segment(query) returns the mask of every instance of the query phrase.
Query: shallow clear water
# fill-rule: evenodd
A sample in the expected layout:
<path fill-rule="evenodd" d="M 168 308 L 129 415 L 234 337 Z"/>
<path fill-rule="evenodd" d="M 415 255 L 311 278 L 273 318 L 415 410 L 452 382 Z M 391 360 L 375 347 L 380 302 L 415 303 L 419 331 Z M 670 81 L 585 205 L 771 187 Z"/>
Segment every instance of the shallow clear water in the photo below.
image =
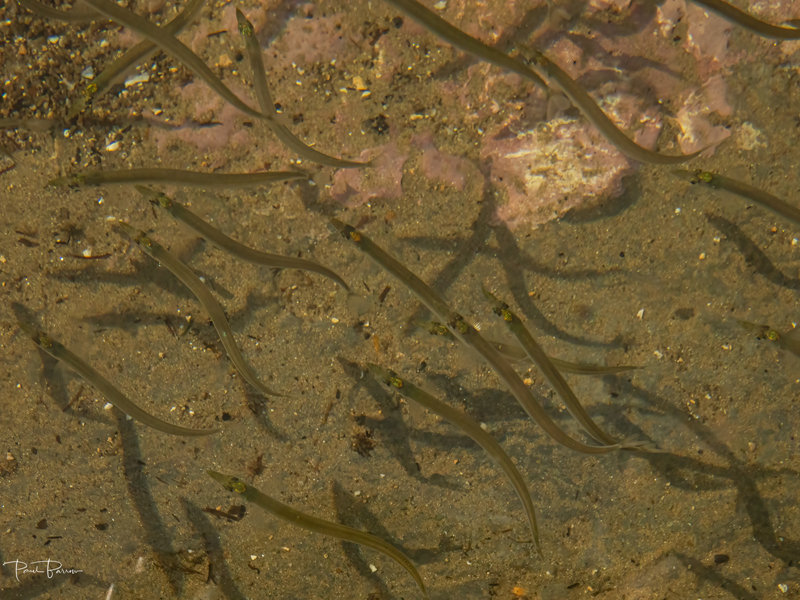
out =
<path fill-rule="evenodd" d="M 249 506 L 244 520 L 233 523 L 203 511 L 241 503 L 204 474 L 208 468 L 236 475 L 299 510 L 372 532 L 405 551 L 418 566 L 432 598 L 651 599 L 789 598 L 800 592 L 797 431 L 798 359 L 741 327 L 737 319 L 788 330 L 797 319 L 799 228 L 737 198 L 683 184 L 663 169 L 634 166 L 600 145 L 589 150 L 610 160 L 586 167 L 557 123 L 570 122 L 586 138 L 602 142 L 575 110 L 547 118 L 547 101 L 529 85 L 451 50 L 380 3 L 243 6 L 261 32 L 275 95 L 296 132 L 318 149 L 347 157 L 386 155 L 378 170 L 334 175 L 331 187 L 291 184 L 250 191 L 169 190 L 230 236 L 260 249 L 317 260 L 342 275 L 366 302 L 355 302 L 322 276 L 250 266 L 212 248 L 126 188 L 53 189 L 44 184 L 54 177 L 85 169 L 157 166 L 231 172 L 291 166 L 270 134 L 218 102 L 184 72 L 169 73 L 170 60 L 160 57 L 149 84 L 110 96 L 69 134 L 13 134 L 19 166 L 2 174 L 1 393 L 5 403 L 0 439 L 9 455 L 0 477 L 2 598 L 99 598 L 113 585 L 112 598 L 419 598 L 407 573 L 383 555 L 296 529 Z M 676 154 L 681 120 L 711 76 L 722 77 L 729 110 L 701 111 L 703 133 L 732 132 L 714 154 L 691 164 L 758 185 L 793 203 L 797 196 L 797 42 L 773 44 L 736 30 L 728 36 L 723 61 L 686 46 L 686 21 L 665 36 L 653 8 L 581 14 L 567 24 L 549 23 L 542 7 L 495 3 L 479 7 L 452 2 L 442 14 L 471 33 L 502 44 L 515 35 L 553 53 L 582 48 L 583 63 L 572 65 L 586 87 L 602 90 L 665 123 L 659 149 Z M 639 433 L 656 442 L 666 454 L 588 457 L 560 448 L 542 433 L 480 359 L 415 327 L 412 320 L 429 318 L 413 296 L 325 225 L 333 215 L 357 226 L 432 285 L 491 338 L 510 339 L 480 293 L 485 285 L 509 302 L 553 356 L 579 362 L 644 367 L 619 376 L 567 378 L 596 421 L 617 438 Z M 114 56 L 115 28 L 37 30 L 24 44 L 9 34 L 2 47 L 12 116 L 47 116 L 40 98 L 71 96 L 57 76 L 74 83 L 85 63 L 65 64 L 68 53 L 83 47 L 96 72 Z M 452 426 L 402 400 L 361 369 L 366 361 L 380 362 L 465 410 L 497 437 L 528 481 L 539 514 L 544 561 L 534 556 L 522 507 L 508 482 L 483 451 Z M 225 308 L 246 359 L 269 385 L 292 394 L 290 398 L 261 398 L 235 373 L 204 310 L 174 277 L 128 243 L 110 216 L 148 230 L 210 283 Z M 37 351 L 13 322 L 26 316 L 94 365 L 144 409 L 191 428 L 223 424 L 224 434 L 202 439 L 174 438 L 120 417 L 82 380 Z M 246 63 L 226 5 L 208 13 L 184 35 L 242 96 L 249 97 Z M 521 369 L 558 423 L 578 439 L 582 435 L 538 373 Z M 80 574 L 15 574 L 15 565 L 51 559 Z M 508 160 L 511 153 L 535 156 L 534 138 L 552 143 L 528 171 Z M 190 314 L 195 324 L 185 337 L 170 333 Z M 375 443 L 368 456 L 353 449 L 365 437 Z M 551 202 L 520 209 L 522 197 Z M 106 151 L 112 129 L 121 148 Z M 614 54 L 597 50 L 613 38 Z"/>

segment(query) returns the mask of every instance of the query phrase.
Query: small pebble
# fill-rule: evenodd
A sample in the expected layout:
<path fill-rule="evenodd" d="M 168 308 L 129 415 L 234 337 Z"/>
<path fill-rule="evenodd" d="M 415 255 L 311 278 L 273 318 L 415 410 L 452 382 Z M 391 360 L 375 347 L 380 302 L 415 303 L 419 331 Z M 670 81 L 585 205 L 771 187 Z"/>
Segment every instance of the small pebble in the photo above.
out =
<path fill-rule="evenodd" d="M 144 73 L 136 74 L 126 79 L 124 83 L 124 87 L 128 88 L 141 83 L 149 82 L 149 73 L 145 72 Z"/>
<path fill-rule="evenodd" d="M 751 452 L 755 451 L 756 447 L 757 447 L 755 443 L 751 442 L 748 442 L 748 447 L 750 451 Z"/>

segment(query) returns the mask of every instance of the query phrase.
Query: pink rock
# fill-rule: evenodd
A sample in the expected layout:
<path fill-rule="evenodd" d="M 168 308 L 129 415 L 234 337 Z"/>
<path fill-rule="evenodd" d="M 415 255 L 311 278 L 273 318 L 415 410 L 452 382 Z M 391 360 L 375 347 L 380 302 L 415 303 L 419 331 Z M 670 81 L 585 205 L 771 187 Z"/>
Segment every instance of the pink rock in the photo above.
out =
<path fill-rule="evenodd" d="M 498 208 L 496 217 L 512 229 L 522 226 L 535 226 L 562 215 L 568 210 L 590 198 L 618 195 L 621 191 L 620 179 L 631 169 L 629 161 L 592 129 L 588 129 L 580 120 L 557 118 L 542 127 L 518 134 L 515 138 L 499 139 L 488 138 L 482 145 L 481 157 L 490 163 L 490 178 L 495 185 L 507 190 L 507 202 Z"/>
<path fill-rule="evenodd" d="M 631 4 L 632 0 L 590 0 L 589 6 L 596 11 L 601 11 L 606 10 L 611 7 L 619 11 L 627 8 Z"/>
<path fill-rule="evenodd" d="M 692 94 L 687 100 L 685 105 L 678 111 L 677 120 L 683 132 L 679 139 L 681 150 L 685 153 L 690 153 L 710 146 L 708 156 L 713 155 L 713 148 L 731 135 L 731 131 L 726 127 L 712 124 L 705 116 L 710 113 L 702 95 Z"/>
<path fill-rule="evenodd" d="M 656 22 L 658 23 L 660 31 L 663 37 L 671 37 L 675 27 L 685 14 L 686 5 L 684 0 L 665 0 L 665 2 L 657 8 Z"/>
<path fill-rule="evenodd" d="M 207 46 L 208 42 L 209 27 L 207 21 L 200 21 L 191 39 L 190 43 L 187 44 L 195 54 L 201 55 Z"/>
<path fill-rule="evenodd" d="M 195 119 L 208 120 L 209 113 L 213 113 L 213 125 L 203 126 L 194 121 L 183 122 L 174 129 L 153 129 L 153 136 L 157 144 L 160 154 L 165 153 L 170 143 L 177 139 L 196 147 L 199 151 L 204 153 L 219 150 L 229 145 L 236 147 L 253 147 L 253 140 L 249 130 L 240 128 L 239 124 L 243 118 L 242 113 L 224 101 L 204 83 L 193 82 L 180 89 L 179 93 L 184 98 L 195 103 Z M 236 84 L 228 84 L 232 91 L 243 98 L 248 98 Z"/>
<path fill-rule="evenodd" d="M 707 80 L 704 84 L 703 90 L 706 97 L 708 110 L 712 112 L 716 112 L 721 116 L 728 116 L 733 113 L 733 109 L 727 101 L 727 87 L 725 81 L 721 75 L 715 75 Z"/>
<path fill-rule="evenodd" d="M 297 16 L 289 20 L 283 34 L 274 42 L 271 48 L 274 59 L 272 63 L 276 68 L 283 69 L 291 67 L 293 63 L 307 67 L 316 62 L 330 63 L 334 59 L 343 64 L 348 64 L 358 49 L 357 43 L 361 40 L 359 35 L 352 39 L 341 34 L 342 16 L 335 14 L 328 16 L 316 16 L 312 19 L 308 19 L 303 16 Z"/>
<path fill-rule="evenodd" d="M 465 190 L 466 178 L 464 170 L 468 161 L 462 157 L 446 154 L 437 149 L 433 143 L 431 133 L 415 136 L 412 141 L 412 146 L 415 146 L 422 151 L 421 160 L 422 171 L 428 178 L 443 181 L 461 191 Z"/>
<path fill-rule="evenodd" d="M 488 163 L 491 180 L 498 188 L 506 190 L 507 201 L 498 208 L 497 218 L 512 228 L 535 226 L 563 214 L 571 208 L 585 202 L 619 195 L 622 190 L 622 177 L 637 167 L 606 141 L 583 116 L 567 118 L 558 116 L 533 128 L 524 128 L 512 117 L 499 126 L 488 130 L 481 143 L 481 159 Z M 654 68 L 636 71 L 636 79 L 617 78 L 590 92 L 611 119 L 640 145 L 654 149 L 663 124 L 662 107 L 655 102 L 660 95 L 641 98 L 641 78 L 652 81 L 652 88 L 670 98 L 680 92 L 683 85 L 679 79 Z M 633 50 L 631 40 L 610 40 L 598 35 L 597 42 L 607 49 L 584 55 L 583 49 L 567 38 L 559 39 L 546 53 L 574 78 L 582 82 L 582 76 L 608 70 L 608 56 L 624 56 Z M 724 87 L 711 85 L 710 90 L 714 93 L 716 106 L 724 110 Z M 643 40 L 636 40 L 647 46 L 660 44 L 661 40 L 648 36 Z M 669 49 L 670 56 L 681 50 Z M 704 130 L 703 135 L 716 133 Z"/>
<path fill-rule="evenodd" d="M 331 186 L 321 194 L 351 207 L 380 198 L 396 199 L 402 196 L 402 179 L 407 156 L 419 152 L 419 173 L 460 190 L 470 190 L 488 176 L 507 201 L 498 208 L 497 218 L 512 227 L 531 227 L 562 214 L 579 203 L 620 194 L 623 175 L 638 167 L 609 145 L 587 120 L 573 111 L 547 120 L 546 97 L 528 81 L 482 62 L 475 62 L 451 79 L 434 81 L 435 102 L 417 105 L 406 100 L 402 111 L 393 99 L 383 108 L 391 125 L 390 144 L 361 151 L 366 140 L 362 121 L 382 111 L 375 102 L 377 86 L 419 62 L 425 64 L 424 51 L 442 52 L 443 62 L 449 60 L 444 44 L 405 17 L 401 30 L 391 28 L 372 46 L 358 27 L 342 31 L 343 18 L 318 4 L 295 8 L 271 46 L 263 49 L 275 96 L 291 115 L 301 112 L 306 94 L 327 94 L 319 111 L 291 128 L 302 139 L 328 154 L 365 160 L 382 153 L 377 168 L 334 170 Z M 744 54 L 727 49 L 727 26 L 703 15 L 695 19 L 684 0 L 664 0 L 655 19 L 635 35 L 616 35 L 603 28 L 571 34 L 553 29 L 535 32 L 529 41 L 533 46 L 543 39 L 542 50 L 588 90 L 615 123 L 644 147 L 654 148 L 665 118 L 676 116 L 683 129 L 680 144 L 685 153 L 726 137 L 730 132 L 708 120 L 712 113 L 728 117 L 732 111 L 720 72 L 733 61 L 743 60 Z M 200 152 L 218 151 L 230 143 L 252 146 L 255 161 L 280 160 L 290 155 L 260 126 L 244 129 L 239 124 L 248 118 L 226 106 L 200 83 L 185 87 L 181 93 L 194 104 L 196 117 L 223 123 L 210 129 L 188 126 L 176 132 L 154 132 L 160 148 L 176 138 L 197 147 Z M 434 0 L 424 0 L 437 14 L 490 45 L 510 29 L 514 31 L 532 8 L 530 1 L 510 0 L 502 4 L 503 10 L 487 13 L 483 4 L 468 0 L 447 0 L 443 10 L 433 8 Z M 485 168 L 483 176 L 469 160 L 446 153 L 446 137 L 457 127 L 460 135 L 474 129 L 477 152 Z M 298 69 L 312 70 L 314 63 L 329 63 L 336 58 L 335 68 L 348 73 L 328 89 L 307 87 Z M 282 0 L 265 0 L 245 11 L 258 32 L 265 26 Z M 586 12 L 627 11 L 632 0 L 591 0 Z M 234 37 L 236 25 L 233 5 L 226 5 L 210 28 L 225 28 Z M 340 92 L 338 88 L 351 86 L 355 74 L 373 91 L 373 99 L 362 99 L 359 92 Z M 678 18 L 690 23 L 691 41 L 683 40 L 684 46 L 672 43 Z M 409 121 L 406 107 L 423 112 L 435 108 L 425 119 Z M 361 67 L 365 52 L 374 61 L 367 70 Z M 242 64 L 243 81 L 249 81 L 248 68 Z M 249 93 L 236 92 L 253 106 Z M 397 13 L 387 9 L 387 18 Z M 684 82 L 694 81 L 694 90 Z"/>
<path fill-rule="evenodd" d="M 374 198 L 396 199 L 402 196 L 402 183 L 403 167 L 408 155 L 400 154 L 394 143 L 365 150 L 358 159 L 366 161 L 376 157 L 376 162 L 373 168 L 361 169 L 343 169 L 336 171 L 333 177 L 333 183 L 329 191 L 330 197 L 348 207 L 356 207 L 368 202 Z"/>
<path fill-rule="evenodd" d="M 159 12 L 163 10 L 165 5 L 165 0 L 148 0 L 144 3 L 144 7 L 146 11 L 152 14 L 153 13 Z"/>
<path fill-rule="evenodd" d="M 496 43 L 508 28 L 515 28 L 526 13 L 537 5 L 542 4 L 544 0 L 535 1 L 505 0 L 502 4 L 503 10 L 487 14 L 485 3 L 472 0 L 447 0 L 443 10 L 437 9 L 435 1 L 423 0 L 426 6 L 438 15 L 470 35 L 490 45 Z M 411 20 L 405 19 L 406 23 Z"/>
<path fill-rule="evenodd" d="M 127 49 L 132 47 L 139 43 L 142 39 L 139 35 L 126 28 L 116 34 L 113 39 L 113 44 L 118 45 L 119 47 Z"/>
<path fill-rule="evenodd" d="M 800 19 L 800 6 L 795 2 L 788 1 L 782 2 L 777 2 L 774 0 L 750 0 L 749 7 L 743 8 L 748 12 L 760 20 L 777 25 L 781 25 L 784 21 L 796 19 Z"/>
<path fill-rule="evenodd" d="M 730 35 L 733 25 L 714 13 L 684 0 L 667 0 L 658 11 L 658 20 L 662 35 L 668 39 L 672 36 L 675 27 L 679 21 L 688 22 L 688 34 L 683 47 L 694 55 L 697 61 L 696 66 L 699 76 L 703 79 L 725 67 L 730 66 L 746 58 L 746 54 L 743 50 L 731 51 L 729 47 Z"/>
<path fill-rule="evenodd" d="M 644 114 L 639 120 L 643 127 L 636 131 L 633 137 L 634 141 L 639 145 L 645 148 L 651 149 L 655 148 L 659 136 L 663 125 L 660 119 L 654 118 Z"/>
<path fill-rule="evenodd" d="M 722 64 L 726 62 L 728 51 L 729 35 L 734 26 L 719 16 L 698 6 L 692 4 L 686 7 L 685 13 L 688 20 L 688 33 L 687 46 L 699 60 L 709 57 L 718 63 Z"/>

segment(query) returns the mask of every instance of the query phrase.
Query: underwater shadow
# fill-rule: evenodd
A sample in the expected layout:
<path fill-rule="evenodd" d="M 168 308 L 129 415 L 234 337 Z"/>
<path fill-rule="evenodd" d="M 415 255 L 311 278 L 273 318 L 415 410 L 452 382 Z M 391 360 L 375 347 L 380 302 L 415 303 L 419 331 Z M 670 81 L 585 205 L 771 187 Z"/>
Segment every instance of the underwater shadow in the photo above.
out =
<path fill-rule="evenodd" d="M 165 292 L 179 297 L 183 299 L 191 299 L 195 298 L 189 289 L 174 276 L 171 272 L 148 257 L 141 260 L 132 258 L 127 261 L 134 269 L 134 273 L 111 272 L 96 265 L 97 261 L 93 261 L 83 268 L 62 268 L 45 274 L 49 278 L 58 281 L 98 286 L 102 284 L 109 284 L 122 287 L 137 287 L 142 286 L 146 283 L 151 284 Z M 178 253 L 170 251 L 200 277 L 204 275 L 187 264 L 194 258 L 203 255 L 205 244 L 201 238 L 195 238 L 192 243 Z M 212 289 L 227 299 L 234 296 L 217 283 Z M 208 281 L 214 278 L 205 276 Z"/>
<path fill-rule="evenodd" d="M 717 454 L 728 462 L 729 466 L 717 466 L 692 457 L 668 453 L 658 454 L 643 453 L 639 455 L 650 463 L 651 467 L 669 482 L 672 487 L 692 492 L 697 490 L 736 489 L 736 506 L 743 506 L 751 524 L 753 536 L 766 552 L 788 565 L 800 561 L 800 540 L 778 539 L 769 509 L 758 488 L 757 480 L 764 480 L 779 474 L 797 477 L 799 473 L 790 469 L 766 467 L 762 465 L 743 463 L 727 445 L 723 443 L 712 429 L 703 425 L 699 419 L 686 420 L 685 413 L 672 406 L 663 398 L 628 382 L 617 382 L 622 393 L 639 400 L 658 415 L 670 417 L 676 422 L 682 423 Z"/>
<path fill-rule="evenodd" d="M 760 600 L 762 596 L 753 594 L 742 586 L 731 579 L 722 575 L 719 571 L 719 568 L 711 567 L 704 564 L 699 560 L 688 556 L 682 553 L 677 552 L 673 555 L 682 563 L 696 576 L 700 579 L 710 584 L 714 587 L 725 591 L 731 594 L 737 600 Z"/>
<path fill-rule="evenodd" d="M 207 554 L 209 562 L 209 580 L 215 584 L 222 594 L 231 600 L 246 600 L 247 597 L 240 590 L 231 574 L 218 533 L 205 513 L 192 502 L 184 497 L 179 497 L 180 501 L 194 530 L 202 537 L 204 550 Z"/>
<path fill-rule="evenodd" d="M 489 163 L 485 162 L 479 167 L 484 176 L 483 196 L 479 215 L 469 227 L 468 237 L 460 239 L 447 263 L 439 269 L 439 274 L 428 285 L 445 297 L 446 293 L 477 255 L 491 252 L 500 262 L 515 297 L 524 314 L 536 323 L 537 327 L 559 339 L 578 345 L 619 348 L 619 342 L 598 342 L 578 337 L 565 331 L 551 321 L 532 304 L 520 272 L 535 272 L 558 278 L 567 278 L 563 273 L 541 267 L 531 256 L 521 251 L 511 231 L 504 225 L 495 223 L 497 189 L 491 184 L 488 174 Z M 421 237 L 403 239 L 413 241 L 416 245 L 438 247 L 443 245 L 453 248 L 452 240 L 442 241 Z M 569 276 L 581 279 L 596 276 L 604 276 L 618 271 L 611 270 L 603 273 L 592 271 L 571 272 Z M 409 326 L 429 312 L 421 307 L 414 312 L 406 322 L 406 332 L 413 329 Z M 500 248 L 494 248 L 488 245 L 493 233 Z"/>
<path fill-rule="evenodd" d="M 505 272 L 507 284 L 526 321 L 531 322 L 542 332 L 565 342 L 583 346 L 602 348 L 624 348 L 626 343 L 618 337 L 609 341 L 596 341 L 576 336 L 566 331 L 547 318 L 538 308 L 529 294 L 528 289 L 520 273 L 526 270 L 525 265 L 520 263 L 518 259 L 523 254 L 519 248 L 516 239 L 508 228 L 504 226 L 499 226 L 494 230 L 501 249 L 497 255 Z"/>
<path fill-rule="evenodd" d="M 42 363 L 42 377 L 46 383 L 45 392 L 61 412 L 69 416 L 113 427 L 113 422 L 102 415 L 96 415 L 90 410 L 78 410 L 79 402 L 88 384 L 80 376 L 64 365 L 59 365 L 60 361 L 50 355 L 37 345 L 35 345 Z M 37 320 L 28 308 L 16 302 L 12 302 L 10 307 L 17 320 L 38 327 Z M 67 383 L 71 377 L 81 382 L 78 392 L 74 396 L 70 397 Z M 23 337 L 27 337 L 24 332 L 17 332 Z"/>
<path fill-rule="evenodd" d="M 737 246 L 746 264 L 757 273 L 776 285 L 795 291 L 800 290 L 800 279 L 788 277 L 776 267 L 763 251 L 736 225 L 722 216 L 705 213 L 705 217 L 708 222 Z"/>
<path fill-rule="evenodd" d="M 66 593 L 68 598 L 78 588 L 86 589 L 85 593 L 90 597 L 101 597 L 102 593 L 110 587 L 110 583 L 101 581 L 96 578 L 85 573 L 77 573 L 68 577 L 64 575 L 49 577 L 43 575 L 36 577 L 28 575 L 29 579 L 15 587 L 0 588 L 0 596 L 5 600 L 32 600 L 45 597 L 54 597 L 47 595 L 56 593 L 60 595 Z M 85 588 L 97 588 L 91 591 Z M 73 568 L 67 566 L 64 568 Z"/>
<path fill-rule="evenodd" d="M 378 404 L 382 410 L 381 419 L 364 417 L 364 426 L 380 433 L 378 441 L 389 449 L 391 453 L 409 476 L 422 483 L 435 485 L 442 488 L 454 491 L 460 491 L 462 487 L 448 481 L 445 477 L 435 473 L 428 478 L 421 474 L 422 469 L 410 445 L 412 431 L 404 420 L 400 404 L 395 401 L 392 394 L 385 390 L 383 384 L 377 381 L 371 374 L 367 376 L 360 365 L 336 356 L 346 376 L 353 380 L 354 386 L 351 391 L 352 398 L 359 389 L 364 389 Z"/>
<path fill-rule="evenodd" d="M 567 211 L 559 220 L 563 222 L 575 225 L 591 223 L 618 216 L 628 210 L 638 201 L 642 194 L 641 179 L 636 173 L 622 178 L 622 194 L 616 197 L 606 197 L 599 201 L 586 205 L 582 203 Z"/>
<path fill-rule="evenodd" d="M 124 478 L 128 489 L 128 493 L 143 530 L 145 543 L 153 552 L 156 565 L 165 573 L 174 596 L 180 596 L 184 588 L 185 580 L 181 565 L 177 558 L 177 552 L 173 546 L 172 535 L 161 518 L 156 501 L 150 491 L 150 485 L 143 469 L 147 464 L 142 458 L 137 432 L 133 421 L 129 420 L 123 413 L 116 411 L 120 436 L 120 445 L 122 449 L 121 461 Z"/>
<path fill-rule="evenodd" d="M 442 548 L 441 545 L 434 548 L 409 549 L 405 546 L 397 542 L 396 537 L 387 530 L 367 505 L 342 487 L 338 481 L 334 480 L 331 485 L 335 508 L 337 516 L 337 521 L 352 528 L 364 530 L 388 542 L 412 559 L 415 564 L 420 566 L 437 561 L 440 551 L 450 551 L 454 548 Z M 369 564 L 359 556 L 357 544 L 341 541 L 345 553 L 356 568 L 368 578 L 379 581 L 369 568 Z"/>

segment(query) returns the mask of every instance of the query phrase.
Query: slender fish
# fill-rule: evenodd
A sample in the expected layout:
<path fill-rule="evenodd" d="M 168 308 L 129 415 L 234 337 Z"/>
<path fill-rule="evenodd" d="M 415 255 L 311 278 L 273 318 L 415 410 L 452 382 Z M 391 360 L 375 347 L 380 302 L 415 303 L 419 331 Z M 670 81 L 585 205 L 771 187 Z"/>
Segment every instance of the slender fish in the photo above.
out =
<path fill-rule="evenodd" d="M 102 15 L 95 11 L 78 8 L 74 8 L 68 11 L 60 10 L 44 4 L 36 0 L 17 0 L 18 4 L 42 17 L 58 21 L 79 24 L 91 22 L 91 21 L 101 19 Z"/>
<path fill-rule="evenodd" d="M 84 0 L 90 7 L 114 21 L 130 29 L 157 46 L 206 82 L 209 87 L 237 109 L 252 117 L 264 120 L 274 120 L 274 116 L 261 113 L 247 105 L 228 88 L 199 57 L 173 35 L 165 34 L 164 30 L 129 10 L 122 7 L 111 0 Z"/>
<path fill-rule="evenodd" d="M 793 40 L 800 39 L 800 29 L 782 27 L 763 22 L 731 5 L 720 0 L 690 0 L 698 4 L 709 9 L 716 13 L 723 18 L 750 31 L 755 34 L 765 37 L 786 40 Z"/>
<path fill-rule="evenodd" d="M 84 185 L 88 186 L 134 184 L 158 184 L 208 188 L 249 188 L 289 180 L 307 179 L 308 175 L 298 171 L 274 171 L 255 173 L 207 173 L 176 169 L 142 168 L 137 169 L 100 171 L 89 173 L 78 173 L 65 177 L 57 178 L 48 182 L 48 186 L 63 186 Z"/>
<path fill-rule="evenodd" d="M 161 420 L 142 409 L 127 397 L 95 369 L 64 346 L 44 332 L 26 323 L 18 322 L 20 329 L 31 337 L 32 341 L 54 358 L 64 363 L 96 389 L 114 406 L 132 418 L 155 429 L 169 434 L 181 436 L 204 436 L 219 432 L 220 428 L 202 429 L 195 429 L 178 426 Z"/>
<path fill-rule="evenodd" d="M 175 218 L 187 225 L 216 247 L 242 260 L 268 267 L 298 269 L 317 273 L 331 279 L 346 290 L 350 290 L 342 278 L 327 268 L 311 261 L 293 257 L 281 256 L 260 251 L 246 246 L 228 237 L 182 205 L 164 194 L 136 184 L 135 188 L 147 199 L 152 203 L 161 206 Z"/>
<path fill-rule="evenodd" d="M 514 465 L 512 461 L 495 439 L 487 433 L 474 421 L 468 416 L 434 397 L 406 380 L 401 379 L 395 372 L 368 362 L 367 367 L 387 385 L 394 388 L 402 395 L 434 413 L 458 427 L 486 451 L 506 475 L 512 484 L 522 503 L 527 515 L 535 547 L 539 556 L 543 557 L 540 543 L 539 534 L 534 505 L 529 491 L 521 475 Z"/>
<path fill-rule="evenodd" d="M 604 375 L 620 373 L 641 368 L 636 366 L 612 366 L 590 365 L 565 361 L 548 355 L 549 359 L 557 369 L 563 373 L 582 375 Z M 530 361 L 527 353 L 522 347 L 491 340 L 487 340 L 501 355 L 513 362 L 524 361 Z M 432 335 L 437 335 L 455 341 L 455 336 L 441 323 L 434 321 L 414 323 L 427 331 Z"/>
<path fill-rule="evenodd" d="M 541 89 L 546 90 L 547 86 L 541 77 L 522 63 L 499 50 L 485 44 L 452 25 L 415 0 L 385 0 L 390 4 L 417 22 L 429 31 L 446 42 L 466 53 L 474 55 L 480 59 L 517 74 L 531 81 Z"/>
<path fill-rule="evenodd" d="M 738 323 L 747 330 L 756 333 L 759 338 L 765 338 L 775 343 L 782 349 L 791 352 L 800 358 L 800 335 L 797 329 L 793 329 L 781 334 L 776 330 L 767 325 L 759 325 L 740 320 Z"/>
<path fill-rule="evenodd" d="M 109 90 L 113 84 L 131 68 L 147 60 L 156 52 L 157 48 L 153 43 L 147 40 L 143 40 L 128 50 L 118 59 L 96 76 L 84 90 L 82 95 L 74 101 L 67 114 L 67 120 L 71 120 L 91 103 L 97 100 Z M 164 35 L 177 35 L 192 22 L 206 2 L 206 0 L 189 0 L 183 11 L 163 27 Z"/>
<path fill-rule="evenodd" d="M 184 264 L 162 246 L 148 237 L 144 232 L 138 231 L 127 223 L 120 220 L 119 224 L 123 231 L 145 252 L 175 275 L 180 281 L 190 289 L 209 315 L 232 362 L 242 377 L 254 387 L 266 395 L 277 396 L 287 396 L 270 388 L 261 382 L 250 366 L 246 363 L 235 342 L 233 334 L 223 309 L 204 283 Z"/>
<path fill-rule="evenodd" d="M 0 118 L 0 128 L 8 128 L 12 129 L 23 128 L 33 130 L 31 131 L 44 132 L 52 129 L 59 123 L 55 119 L 37 118 Z"/>
<path fill-rule="evenodd" d="M 633 160 L 644 163 L 651 164 L 674 165 L 684 163 L 696 157 L 705 149 L 686 155 L 670 156 L 651 151 L 638 145 L 616 126 L 589 95 L 562 69 L 537 50 L 531 48 L 527 48 L 523 51 L 531 56 L 531 63 L 541 68 L 550 80 L 557 85 L 570 100 L 607 140 L 621 152 Z"/>
<path fill-rule="evenodd" d="M 459 341 L 475 349 L 493 369 L 500 378 L 508 387 L 519 403 L 534 421 L 557 442 L 572 450 L 588 454 L 601 454 L 624 448 L 632 448 L 640 446 L 643 442 L 633 439 L 628 439 L 619 444 L 604 446 L 591 446 L 575 440 L 560 429 L 547 414 L 540 405 L 507 360 L 498 353 L 463 316 L 452 310 L 436 292 L 400 263 L 360 232 L 336 219 L 329 219 L 335 228 L 347 239 L 351 241 L 381 267 L 408 287 L 417 298 L 442 321 Z"/>
<path fill-rule="evenodd" d="M 510 311 L 508 305 L 497 298 L 484 288 L 483 292 L 487 299 L 491 302 L 493 311 L 504 320 L 512 333 L 524 348 L 530 359 L 543 374 L 562 399 L 575 420 L 579 422 L 586 432 L 599 443 L 609 445 L 618 444 L 617 440 L 604 432 L 590 417 L 558 370 L 518 317 Z"/>
<path fill-rule="evenodd" d="M 227 476 L 209 469 L 208 475 L 223 486 L 227 491 L 238 493 L 243 499 L 256 505 L 272 515 L 311 532 L 366 546 L 382 553 L 396 562 L 410 574 L 420 589 L 424 598 L 428 599 L 424 584 L 421 577 L 411 560 L 403 553 L 385 541 L 371 534 L 303 513 L 268 496 L 257 489 L 232 476 Z"/>
<path fill-rule="evenodd" d="M 640 146 L 627 137 L 605 114 L 588 94 L 565 72 L 535 49 L 526 50 L 533 55 L 532 64 L 543 70 L 547 78 L 557 85 L 572 102 L 609 142 L 629 158 L 643 163 L 675 165 L 685 162 L 700 154 L 703 150 L 687 155 L 669 156 L 654 152 Z M 547 90 L 547 85 L 540 74 L 530 69 L 521 62 L 473 38 L 456 28 L 415 0 L 385 0 L 390 4 L 405 13 L 433 33 L 461 50 L 475 55 L 484 60 L 518 74 L 530 80 L 543 89 Z"/>
<path fill-rule="evenodd" d="M 697 170 L 693 171 L 683 170 L 673 170 L 672 173 L 678 177 L 692 184 L 703 184 L 715 189 L 725 190 L 757 204 L 783 217 L 792 221 L 796 224 L 800 224 L 800 209 L 760 189 L 742 182 L 714 173 Z"/>
<path fill-rule="evenodd" d="M 276 111 L 268 86 L 261 50 L 252 25 L 237 6 L 236 13 L 239 29 L 245 42 L 245 47 L 253 76 L 253 81 L 257 99 L 262 112 L 267 115 Z M 288 127 L 276 120 L 267 121 L 268 126 L 283 144 L 292 151 L 303 158 L 315 163 L 340 168 L 360 168 L 371 166 L 371 162 L 359 162 L 340 159 L 327 155 L 308 146 L 295 136 Z"/>

